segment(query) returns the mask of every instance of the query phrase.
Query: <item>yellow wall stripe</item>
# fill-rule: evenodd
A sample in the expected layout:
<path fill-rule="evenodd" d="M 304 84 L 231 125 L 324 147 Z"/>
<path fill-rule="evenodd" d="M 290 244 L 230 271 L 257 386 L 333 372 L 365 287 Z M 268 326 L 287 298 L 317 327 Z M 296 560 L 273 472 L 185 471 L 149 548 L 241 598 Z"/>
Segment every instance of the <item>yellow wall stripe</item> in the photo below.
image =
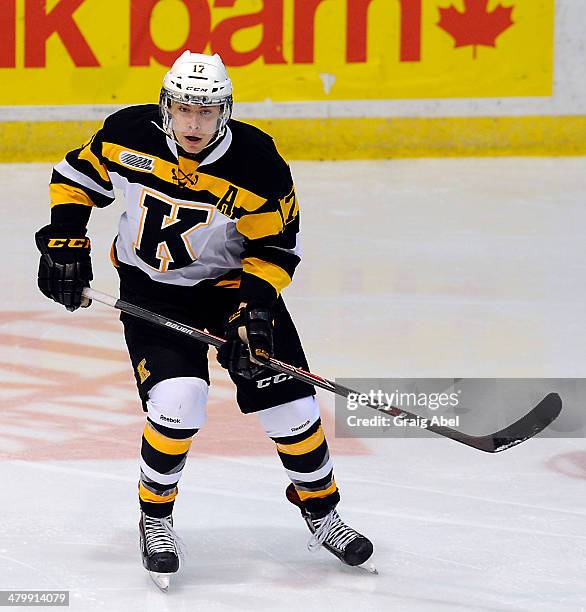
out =
<path fill-rule="evenodd" d="M 324 433 L 321 424 L 317 431 L 309 437 L 299 442 L 292 444 L 287 444 L 277 443 L 276 445 L 279 452 L 291 455 L 300 455 L 308 453 L 319 447 L 324 441 Z"/>
<path fill-rule="evenodd" d="M 74 203 L 92 207 L 96 205 L 94 203 L 90 198 L 82 189 L 65 184 L 55 183 L 49 184 L 49 188 L 51 203 L 51 207 L 62 204 L 67 204 Z"/>
<path fill-rule="evenodd" d="M 249 121 L 274 136 L 281 152 L 287 159 L 309 160 L 314 159 L 377 159 L 392 158 L 525 155 L 538 156 L 586 155 L 586 116 L 521 116 L 517 117 L 358 118 L 320 119 L 270 119 Z M 103 125 L 96 121 L 67 121 L 63 122 L 0 122 L 0 162 L 27 162 L 31 161 L 58 162 L 67 151 L 76 148 Z"/>
<path fill-rule="evenodd" d="M 173 501 L 176 497 L 178 493 L 178 488 L 176 487 L 174 491 L 169 495 L 164 496 L 154 493 L 148 489 L 140 482 L 139 485 L 139 496 L 141 500 L 145 502 L 156 503 L 165 503 Z"/>
<path fill-rule="evenodd" d="M 296 490 L 302 502 L 308 499 L 322 498 L 333 493 L 337 490 L 337 486 L 333 478 L 331 485 L 327 489 L 311 492 L 310 491 Z"/>
<path fill-rule="evenodd" d="M 255 120 L 250 122 L 271 134 L 279 144 L 279 148 L 287 159 L 303 160 L 320 159 L 371 159 L 478 156 L 547 156 L 586 155 L 586 116 L 521 116 L 517 117 L 447 117 L 425 118 L 398 117 L 378 118 L 300 119 Z"/>
<path fill-rule="evenodd" d="M 0 162 L 21 162 L 38 161 L 56 163 L 60 161 L 68 151 L 79 147 L 88 140 L 90 136 L 102 126 L 102 122 L 90 121 L 54 122 L 0 122 Z"/>
<path fill-rule="evenodd" d="M 143 434 L 148 443 L 157 451 L 170 455 L 178 455 L 188 452 L 193 438 L 179 439 L 175 439 L 169 438 L 157 431 L 147 422 L 144 429 Z"/>
<path fill-rule="evenodd" d="M 243 271 L 258 277 L 271 284 L 275 289 L 278 294 L 287 286 L 291 283 L 291 277 L 279 266 L 254 257 L 248 257 L 243 259 Z"/>

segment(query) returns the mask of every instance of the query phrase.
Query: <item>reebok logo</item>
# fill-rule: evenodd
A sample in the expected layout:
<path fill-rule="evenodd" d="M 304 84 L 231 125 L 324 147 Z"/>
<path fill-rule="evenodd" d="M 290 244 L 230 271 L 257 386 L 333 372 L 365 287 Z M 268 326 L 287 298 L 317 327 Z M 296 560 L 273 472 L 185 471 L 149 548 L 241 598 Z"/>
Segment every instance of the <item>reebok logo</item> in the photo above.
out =
<path fill-rule="evenodd" d="M 177 423 L 181 423 L 181 419 L 179 418 L 175 418 L 167 417 L 163 415 L 160 415 L 160 420 L 164 421 L 179 424 Z"/>
<path fill-rule="evenodd" d="M 291 433 L 292 432 L 297 431 L 306 427 L 310 422 L 310 420 L 308 419 L 302 424 L 298 426 L 290 428 Z"/>

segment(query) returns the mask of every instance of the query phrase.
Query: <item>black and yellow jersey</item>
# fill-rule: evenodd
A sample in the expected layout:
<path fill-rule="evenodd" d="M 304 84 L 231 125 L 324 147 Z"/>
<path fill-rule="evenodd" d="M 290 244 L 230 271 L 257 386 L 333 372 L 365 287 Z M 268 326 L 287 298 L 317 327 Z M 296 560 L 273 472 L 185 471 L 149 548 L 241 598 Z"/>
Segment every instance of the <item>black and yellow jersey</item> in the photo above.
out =
<path fill-rule="evenodd" d="M 231 119 L 221 141 L 199 156 L 188 156 L 161 129 L 157 104 L 128 107 L 109 116 L 100 130 L 81 148 L 71 151 L 54 169 L 50 187 L 52 209 L 71 210 L 71 206 L 104 208 L 115 200 L 114 188 L 124 193 L 125 209 L 121 216 L 114 251 L 116 260 L 141 269 L 158 282 L 182 285 L 194 285 L 208 279 L 231 278 L 239 270 L 242 301 L 274 302 L 282 289 L 289 284 L 300 257 L 298 242 L 299 214 L 292 177 L 288 165 L 279 154 L 271 137 L 256 127 Z"/>

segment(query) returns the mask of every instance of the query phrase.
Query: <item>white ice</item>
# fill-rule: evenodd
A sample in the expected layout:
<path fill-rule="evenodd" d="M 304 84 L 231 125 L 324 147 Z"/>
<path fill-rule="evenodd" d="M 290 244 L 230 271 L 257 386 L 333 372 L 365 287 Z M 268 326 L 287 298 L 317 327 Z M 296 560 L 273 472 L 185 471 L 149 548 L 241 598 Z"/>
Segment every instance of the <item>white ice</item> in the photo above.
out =
<path fill-rule="evenodd" d="M 100 305 L 72 314 L 45 299 L 36 289 L 37 256 L 32 233 L 47 221 L 48 164 L 1 165 L 3 227 L 2 304 L 0 312 L 0 500 L 0 589 L 69 589 L 72 610 L 201 610 L 392 611 L 481 610 L 577 611 L 586 609 L 586 443 L 583 438 L 535 439 L 498 455 L 483 454 L 445 439 L 351 440 L 333 438 L 333 398 L 319 394 L 342 496 L 340 515 L 374 541 L 378 577 L 344 567 L 324 550 L 312 555 L 305 547 L 308 533 L 296 509 L 284 500 L 285 473 L 254 418 L 239 415 L 226 376 L 215 367 L 208 428 L 199 433 L 182 480 L 174 524 L 190 550 L 187 563 L 166 594 L 158 592 L 141 566 L 138 547 L 136 484 L 142 417 L 116 314 Z M 285 296 L 300 331 L 313 370 L 327 377 L 586 377 L 586 272 L 585 227 L 586 159 L 499 159 L 292 163 L 302 210 L 305 258 Z M 116 276 L 107 256 L 120 208 L 117 204 L 93 214 L 90 229 L 94 252 L 94 288 L 115 294 Z"/>

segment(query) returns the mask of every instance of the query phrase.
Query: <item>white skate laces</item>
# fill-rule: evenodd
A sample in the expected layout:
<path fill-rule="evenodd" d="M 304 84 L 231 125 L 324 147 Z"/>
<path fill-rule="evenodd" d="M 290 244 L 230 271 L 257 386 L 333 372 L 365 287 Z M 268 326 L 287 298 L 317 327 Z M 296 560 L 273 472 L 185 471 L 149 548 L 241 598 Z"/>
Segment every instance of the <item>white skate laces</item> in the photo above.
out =
<path fill-rule="evenodd" d="M 315 530 L 307 545 L 308 549 L 313 552 L 319 549 L 322 544 L 326 543 L 333 548 L 343 552 L 348 544 L 356 538 L 361 536 L 356 531 L 352 529 L 343 522 L 334 508 L 330 513 L 323 517 L 318 519 L 310 518 Z"/>
<path fill-rule="evenodd" d="M 151 517 L 144 514 L 144 527 L 146 551 L 149 556 L 153 554 L 167 552 L 177 554 L 184 561 L 186 548 L 184 542 L 177 534 L 173 528 L 171 514 L 167 517 L 161 518 Z"/>

